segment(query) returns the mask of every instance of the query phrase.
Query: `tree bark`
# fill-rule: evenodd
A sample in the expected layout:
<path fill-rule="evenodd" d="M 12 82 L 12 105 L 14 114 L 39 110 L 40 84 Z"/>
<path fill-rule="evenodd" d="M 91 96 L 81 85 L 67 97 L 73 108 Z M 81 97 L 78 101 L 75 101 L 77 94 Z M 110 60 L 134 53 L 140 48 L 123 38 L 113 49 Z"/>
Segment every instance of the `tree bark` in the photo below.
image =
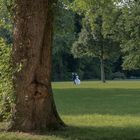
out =
<path fill-rule="evenodd" d="M 15 68 L 14 79 L 14 87 L 16 98 L 16 105 L 14 110 L 11 124 L 9 130 L 29 131 L 33 130 L 52 129 L 57 129 L 64 126 L 63 122 L 60 118 L 57 112 L 53 97 L 53 94 L 51 84 L 51 64 L 52 48 L 53 26 L 53 10 L 54 0 L 16 0 L 14 11 L 14 36 L 13 55 L 12 53 L 13 59 L 13 64 Z"/>

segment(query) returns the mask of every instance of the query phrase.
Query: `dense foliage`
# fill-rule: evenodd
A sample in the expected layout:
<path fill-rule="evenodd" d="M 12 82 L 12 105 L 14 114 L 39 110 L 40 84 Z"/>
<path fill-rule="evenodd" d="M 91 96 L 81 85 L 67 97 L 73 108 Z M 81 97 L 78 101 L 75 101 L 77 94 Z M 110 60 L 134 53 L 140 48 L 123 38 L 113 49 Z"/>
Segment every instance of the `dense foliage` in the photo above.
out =
<path fill-rule="evenodd" d="M 140 1 L 134 1 L 134 2 L 129 4 L 129 7 L 127 7 L 122 11 L 123 13 L 122 17 L 125 24 L 124 23 L 124 27 L 123 31 L 124 35 L 122 38 L 122 52 L 125 54 L 124 59 L 123 67 L 126 69 L 140 69 Z"/>
<path fill-rule="evenodd" d="M 61 2 L 63 1 L 59 1 L 58 4 L 57 12 L 56 14 L 54 26 L 54 33 L 53 50 L 53 69 L 52 78 L 55 80 L 60 80 L 69 79 L 69 78 L 71 74 L 72 68 L 69 67 L 70 63 L 71 63 L 70 60 L 71 58 L 73 61 L 73 57 L 71 54 L 70 50 L 73 42 L 75 38 L 74 27 L 74 13 L 70 10 L 66 9 L 65 5 Z"/>
<path fill-rule="evenodd" d="M 11 54 L 12 46 L 11 48 L 12 38 L 12 22 L 10 12 L 11 7 L 10 7 L 12 0 L 0 0 L 0 121 L 5 120 L 10 118 L 11 113 L 11 107 L 14 100 L 12 84 L 12 73 L 11 58 Z"/>
<path fill-rule="evenodd" d="M 6 44 L 6 42 L 2 39 L 0 39 L 0 121 L 2 121 L 4 119 L 8 119 L 10 116 L 10 112 L 13 101 L 14 100 L 12 86 L 12 68 L 10 62 L 11 46 Z"/>

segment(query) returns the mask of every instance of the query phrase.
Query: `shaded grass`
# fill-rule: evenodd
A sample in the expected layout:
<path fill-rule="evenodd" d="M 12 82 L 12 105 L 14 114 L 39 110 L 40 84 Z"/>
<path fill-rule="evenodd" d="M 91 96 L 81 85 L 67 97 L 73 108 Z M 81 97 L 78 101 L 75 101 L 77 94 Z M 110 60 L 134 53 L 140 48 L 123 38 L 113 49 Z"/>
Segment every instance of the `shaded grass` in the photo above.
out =
<path fill-rule="evenodd" d="M 9 133 L 2 131 L 0 133 L 0 140 L 140 140 L 140 81 L 108 81 L 105 85 L 97 81 L 95 82 L 82 82 L 82 84 L 78 86 L 73 85 L 71 82 L 57 82 L 53 83 L 54 95 L 58 110 L 62 118 L 69 127 L 62 131 L 56 131 L 52 133 L 50 132 L 43 132 L 40 134 L 14 133 Z M 4 127 L 5 123 L 0 125 L 0 129 Z"/>
<path fill-rule="evenodd" d="M 70 127 L 65 130 L 66 131 L 62 131 L 50 133 L 33 134 L 21 133 L 5 133 L 7 132 L 0 133 L 0 140 L 140 140 L 140 128 L 138 127 L 101 127 L 85 127 L 79 126 L 81 127 L 68 126 Z"/>

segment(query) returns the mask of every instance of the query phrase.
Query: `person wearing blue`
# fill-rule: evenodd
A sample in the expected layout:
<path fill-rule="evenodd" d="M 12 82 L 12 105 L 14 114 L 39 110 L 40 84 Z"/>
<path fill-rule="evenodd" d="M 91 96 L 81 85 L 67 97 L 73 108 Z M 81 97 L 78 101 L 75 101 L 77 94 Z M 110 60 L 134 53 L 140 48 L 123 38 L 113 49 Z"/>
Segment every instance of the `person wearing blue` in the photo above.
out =
<path fill-rule="evenodd" d="M 80 84 L 79 75 L 78 77 L 77 73 L 72 73 L 72 77 L 73 83 L 77 85 Z"/>
<path fill-rule="evenodd" d="M 76 84 L 75 81 L 76 77 L 76 73 L 72 73 L 72 79 L 74 84 Z"/>

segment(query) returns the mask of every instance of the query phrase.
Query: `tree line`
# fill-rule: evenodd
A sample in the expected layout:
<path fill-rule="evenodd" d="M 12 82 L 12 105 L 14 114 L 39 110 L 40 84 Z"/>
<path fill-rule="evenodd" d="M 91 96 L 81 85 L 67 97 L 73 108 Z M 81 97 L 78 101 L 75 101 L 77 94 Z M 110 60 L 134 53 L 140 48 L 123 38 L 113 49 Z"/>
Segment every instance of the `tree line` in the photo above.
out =
<path fill-rule="evenodd" d="M 135 78 L 140 77 L 139 62 L 139 52 L 135 50 L 139 50 L 139 1 L 126 1 L 122 2 L 108 1 L 109 2 L 103 1 L 99 2 L 93 1 L 87 1 L 87 2 L 83 0 L 71 2 L 59 0 L 58 3 L 57 11 L 55 16 L 54 27 L 53 56 L 53 61 L 52 68 L 53 66 L 52 79 L 54 81 L 60 81 L 71 80 L 71 72 L 78 72 L 82 80 L 95 79 L 102 79 L 103 82 L 106 79 L 115 79 Z M 11 1 L 7 1 L 1 0 L 1 22 L 0 35 L 8 44 L 12 42 L 12 23 L 10 20 L 9 9 L 7 10 L 11 5 Z"/>
<path fill-rule="evenodd" d="M 60 3 L 64 6 L 61 6 L 59 15 L 56 20 L 57 28 L 60 30 L 55 31 L 55 35 L 58 36 L 54 38 L 53 73 L 53 80 L 70 80 L 71 72 L 75 71 L 79 73 L 82 79 L 101 79 L 104 83 L 105 79 L 120 79 L 140 77 L 139 65 L 140 61 L 139 56 L 139 21 L 139 1 L 111 1 L 113 0 L 96 2 L 97 1 L 74 0 L 76 1 L 63 3 L 62 0 Z M 56 59 L 58 55 L 59 59 Z"/>

